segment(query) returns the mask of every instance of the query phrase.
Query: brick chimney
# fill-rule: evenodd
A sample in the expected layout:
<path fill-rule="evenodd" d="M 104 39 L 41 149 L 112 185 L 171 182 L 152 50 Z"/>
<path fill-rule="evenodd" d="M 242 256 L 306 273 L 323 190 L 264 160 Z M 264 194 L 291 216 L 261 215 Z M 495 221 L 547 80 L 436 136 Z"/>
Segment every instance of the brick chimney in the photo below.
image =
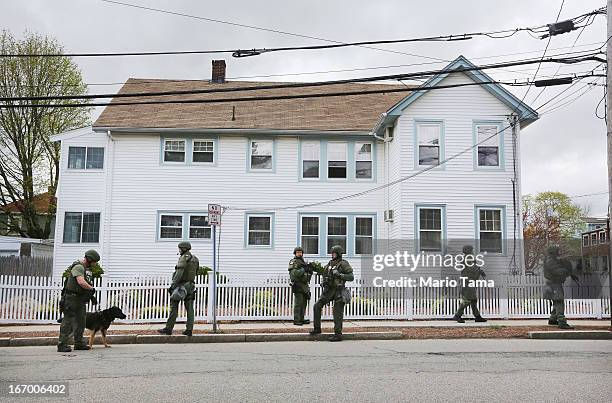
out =
<path fill-rule="evenodd" d="M 226 70 L 226 65 L 225 60 L 213 60 L 212 63 L 212 75 L 211 82 L 216 83 L 223 83 L 225 82 Z"/>

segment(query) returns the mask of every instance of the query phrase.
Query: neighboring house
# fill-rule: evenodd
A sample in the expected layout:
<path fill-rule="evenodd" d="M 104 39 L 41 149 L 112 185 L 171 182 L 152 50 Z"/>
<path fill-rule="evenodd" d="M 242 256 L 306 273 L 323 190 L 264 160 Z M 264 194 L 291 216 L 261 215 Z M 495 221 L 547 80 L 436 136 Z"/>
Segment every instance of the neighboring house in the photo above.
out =
<path fill-rule="evenodd" d="M 219 103 L 187 103 L 107 107 L 91 128 L 84 128 L 53 137 L 61 143 L 61 170 L 59 183 L 54 272 L 59 274 L 88 248 L 96 248 L 102 255 L 102 265 L 109 275 L 168 274 L 174 269 L 178 241 L 189 240 L 202 265 L 212 265 L 211 229 L 206 218 L 208 202 L 227 206 L 220 230 L 220 272 L 236 276 L 253 277 L 287 274 L 287 265 L 296 244 L 303 245 L 308 260 L 328 261 L 330 245 L 343 244 L 347 257 L 359 275 L 362 256 L 368 255 L 376 239 L 416 239 L 420 249 L 435 253 L 449 239 L 475 242 L 506 270 L 513 251 L 502 240 L 521 235 L 518 196 L 521 192 L 518 155 L 520 130 L 538 118 L 537 113 L 499 85 L 468 85 L 432 91 L 393 92 L 348 96 Z M 213 61 L 213 80 L 128 80 L 119 93 L 231 88 L 273 83 L 225 82 L 225 62 Z M 462 56 L 423 85 L 452 85 L 492 80 L 480 70 L 452 73 L 453 69 L 474 66 Z M 259 91 L 257 95 L 288 95 L 407 88 L 399 85 L 341 84 L 332 86 Z M 405 181 L 399 179 L 438 163 L 502 129 L 500 135 L 439 167 Z M 165 97 L 174 100 L 253 96 L 253 91 Z M 304 206 L 364 191 L 390 183 L 389 187 L 340 201 L 308 207 Z M 507 120 L 513 112 L 520 117 L 514 137 Z"/>
<path fill-rule="evenodd" d="M 22 257 L 26 256 L 37 257 L 46 257 L 50 258 L 53 257 L 53 248 L 54 250 L 53 240 L 44 240 L 29 238 L 6 236 L 0 236 L 0 256 L 13 256 Z"/>
<path fill-rule="evenodd" d="M 25 230 L 26 228 L 22 218 L 20 202 L 14 202 L 0 207 L 0 235 L 7 236 L 20 236 L 19 232 L 14 229 L 15 222 L 21 229 Z M 52 239 L 55 233 L 55 210 L 56 200 L 55 196 L 47 192 L 37 195 L 32 198 L 32 202 L 37 215 L 36 219 L 39 225 L 44 228 L 49 211 L 53 211 L 50 226 L 51 230 L 49 236 Z"/>
<path fill-rule="evenodd" d="M 610 257 L 610 248 L 609 250 L 610 235 L 607 218 L 602 219 L 594 218 L 584 218 L 587 224 L 588 230 L 581 234 L 582 242 L 582 247 L 583 269 L 587 272 L 602 272 L 609 271 Z"/>

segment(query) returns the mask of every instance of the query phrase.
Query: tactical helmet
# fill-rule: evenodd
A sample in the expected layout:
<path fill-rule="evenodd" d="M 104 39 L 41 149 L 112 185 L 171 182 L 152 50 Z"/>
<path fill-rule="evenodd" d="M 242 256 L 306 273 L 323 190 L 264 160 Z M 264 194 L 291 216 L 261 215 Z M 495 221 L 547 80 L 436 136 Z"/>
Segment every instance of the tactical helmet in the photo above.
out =
<path fill-rule="evenodd" d="M 340 257 L 344 252 L 343 248 L 339 245 L 335 245 L 331 248 L 330 253 L 335 253 Z"/>
<path fill-rule="evenodd" d="M 100 258 L 100 256 L 98 252 L 96 250 L 90 249 L 91 250 L 87 250 L 84 255 L 87 259 L 93 262 L 99 262 Z"/>
<path fill-rule="evenodd" d="M 560 249 L 558 245 L 552 245 L 547 248 L 547 254 L 554 256 L 559 256 L 560 254 Z"/>
<path fill-rule="evenodd" d="M 178 244 L 178 248 L 183 249 L 191 250 L 191 243 L 186 241 L 183 241 Z"/>
<path fill-rule="evenodd" d="M 298 246 L 294 248 L 293 252 L 294 256 L 298 251 L 304 252 L 303 248 L 300 246 Z"/>
<path fill-rule="evenodd" d="M 464 245 L 462 249 L 463 254 L 469 255 L 473 254 L 474 249 L 472 245 Z"/>

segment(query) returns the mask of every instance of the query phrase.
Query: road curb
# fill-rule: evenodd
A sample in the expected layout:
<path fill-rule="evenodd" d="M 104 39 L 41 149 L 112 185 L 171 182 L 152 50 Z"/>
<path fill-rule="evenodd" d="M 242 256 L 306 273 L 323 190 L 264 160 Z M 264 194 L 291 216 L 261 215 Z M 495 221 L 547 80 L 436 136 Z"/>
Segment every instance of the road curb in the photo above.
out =
<path fill-rule="evenodd" d="M 300 341 L 325 340 L 332 334 L 323 334 L 315 336 L 311 336 L 307 333 L 249 333 L 245 334 L 197 334 L 191 337 L 180 335 L 169 336 L 167 335 L 144 335 L 130 334 L 108 335 L 107 338 L 110 345 L 117 344 L 166 344 L 213 343 L 259 342 Z M 50 346 L 56 345 L 58 340 L 57 337 L 31 337 L 29 338 L 0 338 L 0 347 Z M 346 340 L 396 340 L 402 338 L 402 332 L 398 331 L 390 332 L 365 332 L 347 333 L 342 336 Z M 100 337 L 96 337 L 94 347 L 102 345 Z"/>
<path fill-rule="evenodd" d="M 603 330 L 581 330 L 577 331 L 540 331 L 528 332 L 528 337 L 531 339 L 562 340 L 608 340 L 612 339 L 612 332 Z"/>

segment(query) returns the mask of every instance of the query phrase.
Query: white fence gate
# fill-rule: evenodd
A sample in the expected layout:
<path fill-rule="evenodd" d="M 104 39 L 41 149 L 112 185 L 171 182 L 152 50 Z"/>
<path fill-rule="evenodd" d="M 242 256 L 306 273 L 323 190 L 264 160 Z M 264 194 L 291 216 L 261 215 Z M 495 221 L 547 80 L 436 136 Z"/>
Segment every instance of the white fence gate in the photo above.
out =
<path fill-rule="evenodd" d="M 451 318 L 459 304 L 459 290 L 455 288 L 382 288 L 366 286 L 357 281 L 349 283 L 353 298 L 345 309 L 345 318 L 350 319 L 438 319 Z M 221 320 L 288 320 L 292 318 L 293 298 L 288 280 L 282 279 L 251 281 L 243 281 L 224 278 L 217 289 L 217 318 Z M 169 314 L 169 295 L 170 277 L 143 276 L 132 278 L 108 278 L 96 279 L 94 286 L 97 290 L 98 310 L 113 306 L 119 306 L 127 316 L 125 323 L 164 322 Z M 60 315 L 58 307 L 62 282 L 61 277 L 0 276 L 0 323 L 54 323 Z M 549 312 L 549 303 L 541 297 L 543 278 L 535 276 L 507 276 L 503 284 L 497 284 L 495 288 L 481 289 L 479 304 L 483 316 L 491 318 L 546 318 Z M 566 300 L 566 315 L 571 318 L 599 318 L 610 317 L 609 288 L 605 287 L 598 298 L 583 298 L 590 295 L 585 286 L 571 288 L 572 297 Z M 201 277 L 196 280 L 197 296 L 195 306 L 196 320 L 209 320 L 212 316 L 207 277 Z M 312 302 L 321 295 L 321 287 L 314 280 L 311 286 Z M 323 312 L 324 317 L 331 318 L 331 307 L 327 306 Z M 185 313 L 182 306 L 178 316 L 184 319 Z M 92 305 L 87 310 L 96 310 Z M 307 312 L 310 318 L 312 310 Z"/>

